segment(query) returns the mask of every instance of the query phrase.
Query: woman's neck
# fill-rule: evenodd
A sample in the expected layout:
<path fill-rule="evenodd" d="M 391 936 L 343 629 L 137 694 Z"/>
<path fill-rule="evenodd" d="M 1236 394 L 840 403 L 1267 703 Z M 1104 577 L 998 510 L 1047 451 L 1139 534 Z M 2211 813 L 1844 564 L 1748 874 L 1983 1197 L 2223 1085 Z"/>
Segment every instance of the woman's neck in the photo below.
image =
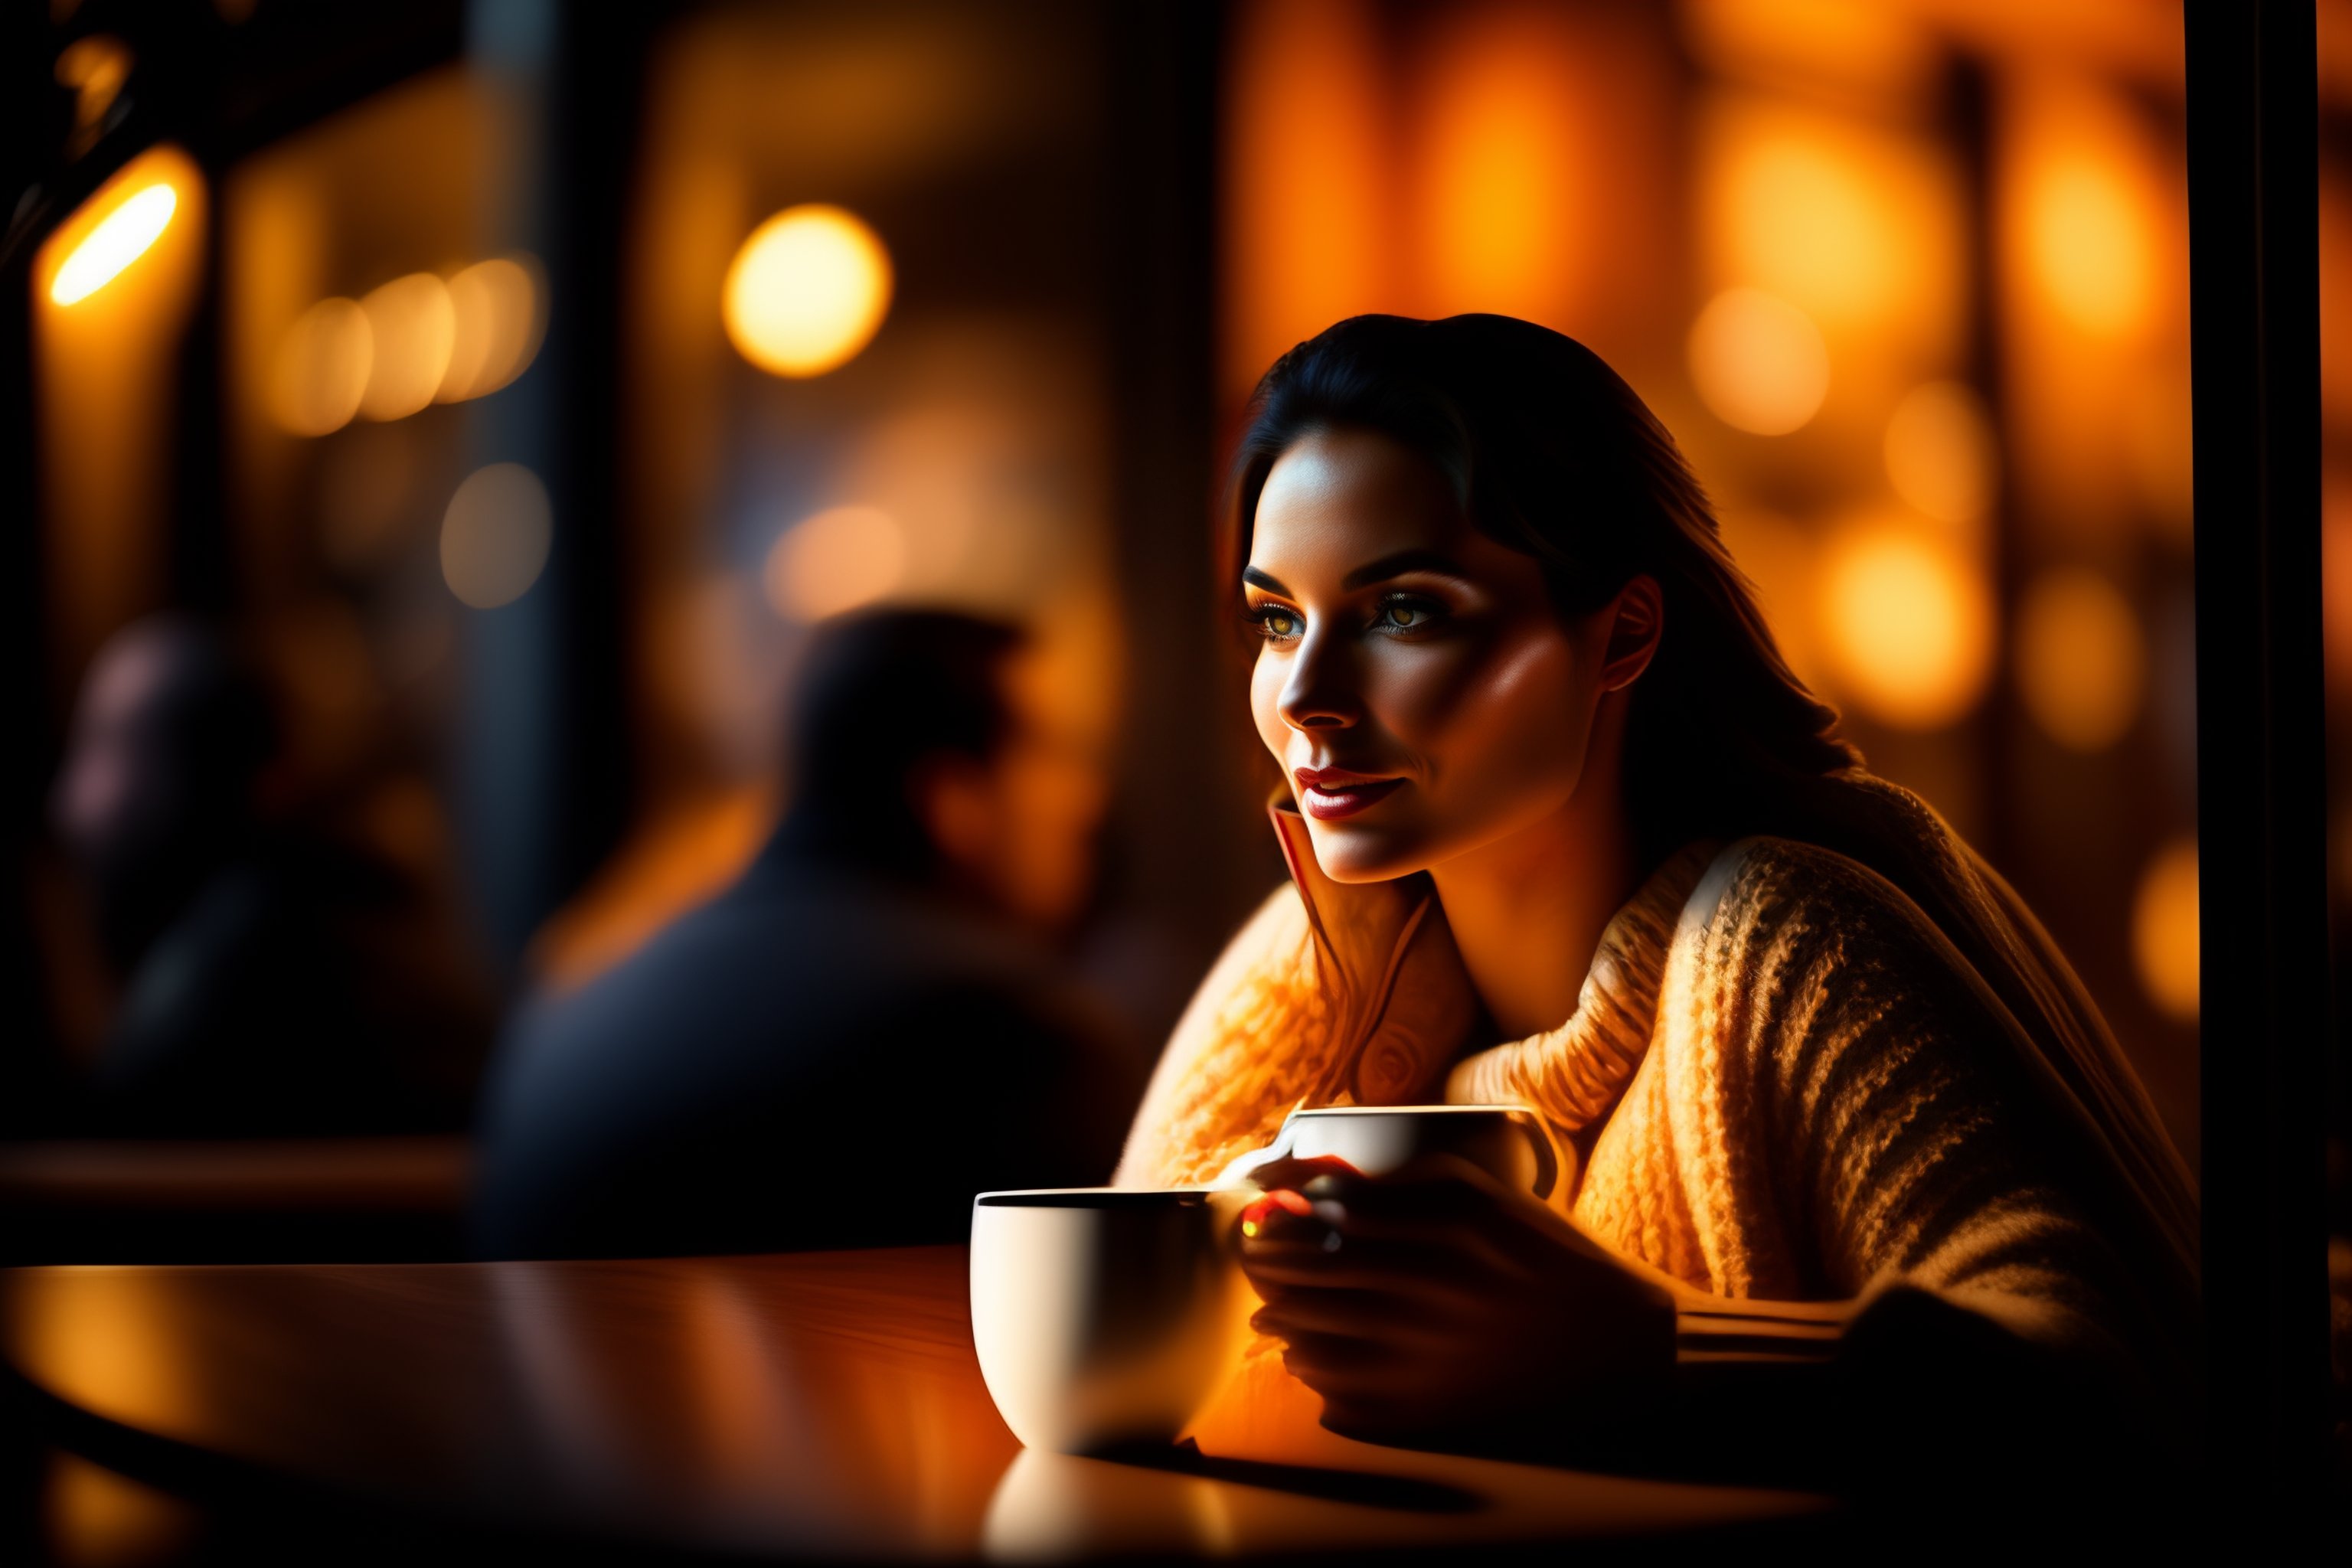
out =
<path fill-rule="evenodd" d="M 1440 900 L 1473 987 L 1504 1038 L 1515 1039 L 1557 1026 L 1572 1015 L 1604 927 L 1637 889 L 1641 875 L 1612 757 L 1589 759 L 1587 780 L 1559 810 L 1528 827 L 1431 868 Z"/>

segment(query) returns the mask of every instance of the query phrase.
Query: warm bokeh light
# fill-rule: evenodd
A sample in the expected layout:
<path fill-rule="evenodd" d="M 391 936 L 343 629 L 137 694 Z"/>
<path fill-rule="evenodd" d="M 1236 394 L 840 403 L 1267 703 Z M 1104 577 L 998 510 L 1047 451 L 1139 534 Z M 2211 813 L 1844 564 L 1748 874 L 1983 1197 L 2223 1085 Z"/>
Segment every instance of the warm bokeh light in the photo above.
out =
<path fill-rule="evenodd" d="M 488 259 L 460 270 L 447 280 L 446 289 L 452 312 L 453 335 L 448 362 L 435 397 L 446 404 L 486 395 L 513 382 L 533 361 L 545 330 L 544 294 L 536 260 L 526 255 Z"/>
<path fill-rule="evenodd" d="M 2128 730 L 2140 710 L 2146 685 L 2146 638 L 2130 603 L 2106 578 L 2083 568 L 2060 568 L 2041 574 L 2025 588 L 2016 614 L 2015 656 L 2018 684 L 2026 710 L 2048 734 L 2071 749 L 2094 753 L 2115 744 Z"/>
<path fill-rule="evenodd" d="M 2352 421 L 2352 292 L 2336 280 L 2352 279 L 2352 168 L 2335 157 L 2321 159 L 2317 207 L 2319 353 L 2322 414 L 2329 435 L 2337 437 Z"/>
<path fill-rule="evenodd" d="M 1778 135 L 1759 138 L 1740 150 L 1730 184 L 1734 205 L 1730 226 L 1743 238 L 1749 275 L 1815 310 L 1836 309 L 1864 317 L 1878 314 L 1895 278 L 1903 248 L 1862 170 L 1835 145 L 1819 137 Z"/>
<path fill-rule="evenodd" d="M 2352 699 L 2352 474 L 2330 473 L 2322 483 L 2322 598 L 2325 658 L 2331 699 L 2339 705 Z"/>
<path fill-rule="evenodd" d="M 856 356 L 878 331 L 889 306 L 893 283 L 890 259 L 879 238 L 859 217 L 835 205 L 808 205 L 784 210 L 764 222 L 746 239 L 728 271 L 721 300 L 728 337 L 748 361 L 777 375 L 805 378 L 829 372 Z"/>
<path fill-rule="evenodd" d="M 2135 901 L 2132 929 L 2134 959 L 2147 994 L 2165 1014 L 2185 1023 L 2196 1022 L 2200 1008 L 2200 946 L 2198 846 L 2193 838 L 2183 838 L 2165 846 L 2143 871 Z"/>
<path fill-rule="evenodd" d="M 2144 199 L 2126 172 L 2110 158 L 2084 147 L 2069 150 L 2041 163 L 2032 172 L 2026 200 L 2027 239 L 2035 277 L 2058 310 L 2074 324 L 2099 335 L 2119 336 L 2137 328 L 2148 311 L 2154 290 L 2154 243 Z"/>
<path fill-rule="evenodd" d="M 814 513 L 781 535 L 770 552 L 764 574 L 768 600 L 780 615 L 801 621 L 815 621 L 879 601 L 899 585 L 908 566 L 905 531 L 891 515 L 873 507 L 842 506 Z"/>
<path fill-rule="evenodd" d="M 295 321 L 280 342 L 269 388 L 272 411 L 281 426 L 296 434 L 317 437 L 340 428 L 358 414 L 380 422 L 402 419 L 436 402 L 451 403 L 484 395 L 510 383 L 532 363 L 545 331 L 544 290 L 535 259 L 521 255 L 490 259 L 462 269 L 446 282 L 429 273 L 410 274 L 385 283 L 357 302 L 337 298 L 320 301 Z"/>
<path fill-rule="evenodd" d="M 1883 451 L 1887 474 L 1897 493 L 1907 502 L 1937 520 L 1955 523 L 1970 522 L 1984 513 L 1991 502 L 1996 482 L 1997 447 L 1981 400 L 1967 386 L 1953 381 L 1936 381 L 1917 386 L 1898 404 L 1887 425 Z"/>
<path fill-rule="evenodd" d="M 538 580 L 550 553 L 552 531 L 551 505 L 543 483 L 532 470 L 517 463 L 498 463 L 477 470 L 459 485 L 444 515 L 439 552 L 445 581 L 455 597 L 475 609 L 493 609 L 520 598 Z"/>
<path fill-rule="evenodd" d="M 1934 77 L 1941 67 L 1934 37 L 1906 8 L 1840 0 L 1689 0 L 1675 8 L 1685 43 L 1700 61 L 1727 74 L 1832 85 L 1849 93 L 1882 94 L 1895 103 L 1934 89 Z"/>
<path fill-rule="evenodd" d="M 76 131 L 84 136 L 96 136 L 109 110 L 113 107 L 135 63 L 132 52 L 121 39 L 100 33 L 78 38 L 58 54 L 52 75 L 58 84 L 74 90 Z"/>
<path fill-rule="evenodd" d="M 337 298 L 320 301 L 297 320 L 281 339 L 273 368 L 270 388 L 271 411 L 278 423 L 290 433 L 305 436 L 321 436 L 345 426 L 356 416 L 369 382 L 373 353 L 369 315 L 353 300 Z"/>
<path fill-rule="evenodd" d="M 1589 94 L 1579 91 L 1576 43 L 1556 14 L 1535 8 L 1461 7 L 1444 13 L 1426 66 L 1417 223 L 1427 278 L 1426 314 L 1495 311 L 1564 326 L 1582 257 L 1575 217 L 1591 201 L 1572 155 L 1587 140 L 1575 114 Z"/>
<path fill-rule="evenodd" d="M 1996 627 L 1992 596 L 1981 568 L 1949 542 L 1916 529 L 1885 524 L 1851 528 L 1832 541 L 1823 570 L 1820 596 L 1825 642 L 1840 689 L 1875 719 L 1898 729 L 1940 729 L 1965 716 L 1981 696 L 1992 666 Z"/>
<path fill-rule="evenodd" d="M 173 453 L 185 450 L 184 351 L 212 278 L 208 182 L 195 161 L 177 146 L 158 143 L 131 156 L 42 239 L 25 275 L 31 336 L 30 390 L 35 405 L 43 575 L 42 616 L 58 675 L 77 669 L 101 638 L 130 617 L 169 602 L 173 521 L 182 504 Z"/>
<path fill-rule="evenodd" d="M 1985 227 L 2000 329 L 2005 464 L 2041 541 L 2099 560 L 2120 560 L 2152 523 L 2185 551 L 2191 525 L 2186 177 L 2177 124 L 2118 85 L 2071 73 L 2025 72 L 1998 102 Z"/>
<path fill-rule="evenodd" d="M 1811 319 L 1790 303 L 1757 289 L 1741 288 L 1725 290 L 1709 302 L 1693 325 L 1689 340 L 1689 364 L 1694 383 L 1709 409 L 1728 425 L 1754 434 L 1778 436 L 1801 428 L 1820 408 L 1830 384 L 1830 365 L 1826 344 Z"/>
<path fill-rule="evenodd" d="M 429 405 L 438 392 L 451 359 L 456 335 L 456 317 L 447 286 L 431 273 L 414 273 L 394 279 L 371 291 L 359 301 L 369 323 L 373 348 L 370 368 L 359 411 L 369 419 L 392 420 L 413 415 Z"/>
<path fill-rule="evenodd" d="M 1340 318 L 1394 306 L 1391 272 L 1396 248 L 1388 239 L 1387 190 L 1392 165 L 1384 140 L 1387 79 L 1371 8 L 1361 0 L 1264 0 L 1233 12 L 1226 98 L 1228 214 L 1223 230 L 1223 271 L 1227 300 L 1221 388 L 1238 403 L 1279 354 Z"/>
<path fill-rule="evenodd" d="M 1698 234 L 1706 279 L 1761 289 L 1805 310 L 1840 347 L 1944 351 L 1964 302 L 1957 258 L 1964 256 L 1964 201 L 1949 157 L 1929 141 L 1770 94 L 1726 92 L 1698 121 Z"/>
<path fill-rule="evenodd" d="M 158 182 L 133 192 L 100 220 L 58 268 L 48 289 L 52 302 L 68 307 L 88 298 L 114 279 L 154 245 L 170 223 L 178 204 L 178 195 L 169 184 Z"/>

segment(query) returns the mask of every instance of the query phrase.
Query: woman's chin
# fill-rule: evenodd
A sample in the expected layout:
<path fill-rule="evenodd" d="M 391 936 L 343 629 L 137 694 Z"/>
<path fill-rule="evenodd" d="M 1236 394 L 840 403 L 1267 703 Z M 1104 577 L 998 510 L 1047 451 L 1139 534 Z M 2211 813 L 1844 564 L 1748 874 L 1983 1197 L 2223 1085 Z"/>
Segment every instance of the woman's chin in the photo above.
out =
<path fill-rule="evenodd" d="M 1318 867 L 1330 880 L 1343 884 L 1373 883 L 1396 879 L 1425 868 L 1427 858 L 1417 850 L 1422 836 L 1394 828 L 1385 828 L 1363 822 L 1325 823 L 1309 819 L 1309 836 Z"/>

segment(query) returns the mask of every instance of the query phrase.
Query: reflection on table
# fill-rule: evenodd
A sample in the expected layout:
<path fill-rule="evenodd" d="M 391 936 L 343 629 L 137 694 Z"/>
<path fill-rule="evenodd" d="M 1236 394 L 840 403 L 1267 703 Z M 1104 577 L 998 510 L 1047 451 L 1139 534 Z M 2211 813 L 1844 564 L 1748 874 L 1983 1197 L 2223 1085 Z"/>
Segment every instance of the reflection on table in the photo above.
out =
<path fill-rule="evenodd" d="M 1213 1555 L 1357 1547 L 1442 1547 L 1764 1524 L 1819 1515 L 1823 1501 L 1802 1494 L 1620 1478 L 1355 1444 L 1319 1428 L 1314 1397 L 1266 1357 L 1253 1363 L 1196 1426 L 1197 1447 L 1134 1464 L 1023 1451 L 995 1415 L 970 1347 L 963 1249 L 926 1248 L 773 1258 L 534 1264 L 82 1268 L 16 1270 L 0 1279 L 0 1351 L 42 1398 L 58 1443 L 200 1502 L 261 1489 L 445 1529 L 522 1529 L 694 1550 L 1029 1560 L 1144 1552 Z"/>

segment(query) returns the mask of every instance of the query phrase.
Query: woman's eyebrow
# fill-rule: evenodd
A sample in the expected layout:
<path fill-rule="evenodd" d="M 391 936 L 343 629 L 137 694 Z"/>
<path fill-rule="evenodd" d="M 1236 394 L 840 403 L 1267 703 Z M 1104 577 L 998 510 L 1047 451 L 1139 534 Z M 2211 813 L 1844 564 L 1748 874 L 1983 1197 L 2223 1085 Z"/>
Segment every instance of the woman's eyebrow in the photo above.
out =
<path fill-rule="evenodd" d="M 1466 575 L 1458 563 L 1441 552 L 1426 549 L 1407 549 L 1376 560 L 1349 573 L 1342 581 L 1343 591 L 1352 591 L 1370 584 L 1414 572 L 1426 572 L 1458 577 Z"/>
<path fill-rule="evenodd" d="M 1244 582 L 1264 591 L 1286 597 L 1292 596 L 1287 588 L 1271 574 L 1253 566 L 1244 568 L 1242 574 Z"/>

